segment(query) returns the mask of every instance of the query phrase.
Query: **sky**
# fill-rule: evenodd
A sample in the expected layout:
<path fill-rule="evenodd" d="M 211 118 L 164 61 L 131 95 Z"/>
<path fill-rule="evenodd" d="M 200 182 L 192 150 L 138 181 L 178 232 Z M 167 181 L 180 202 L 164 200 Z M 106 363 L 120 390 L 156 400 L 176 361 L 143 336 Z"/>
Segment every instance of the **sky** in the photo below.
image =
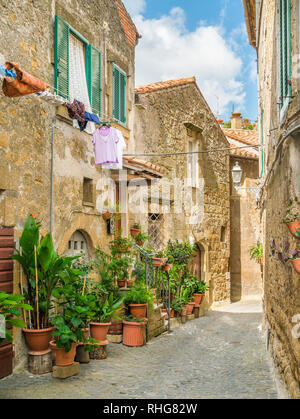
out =
<path fill-rule="evenodd" d="M 136 25 L 139 32 L 142 36 L 136 49 L 136 86 L 158 81 L 195 76 L 197 83 L 215 115 L 225 121 L 229 120 L 233 109 L 254 122 L 257 118 L 257 96 L 256 53 L 249 43 L 245 23 L 242 0 L 123 0 Z"/>

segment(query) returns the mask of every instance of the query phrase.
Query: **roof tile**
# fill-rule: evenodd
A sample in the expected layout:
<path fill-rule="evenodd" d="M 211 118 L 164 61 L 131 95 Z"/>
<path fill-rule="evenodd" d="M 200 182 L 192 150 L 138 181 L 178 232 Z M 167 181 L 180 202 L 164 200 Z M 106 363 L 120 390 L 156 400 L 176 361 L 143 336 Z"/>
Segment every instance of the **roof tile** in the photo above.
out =
<path fill-rule="evenodd" d="M 163 81 L 157 82 L 136 87 L 135 92 L 138 94 L 142 94 L 149 93 L 165 89 L 196 83 L 196 81 L 195 77 L 188 77 L 190 78 L 185 78 L 173 80 Z"/>

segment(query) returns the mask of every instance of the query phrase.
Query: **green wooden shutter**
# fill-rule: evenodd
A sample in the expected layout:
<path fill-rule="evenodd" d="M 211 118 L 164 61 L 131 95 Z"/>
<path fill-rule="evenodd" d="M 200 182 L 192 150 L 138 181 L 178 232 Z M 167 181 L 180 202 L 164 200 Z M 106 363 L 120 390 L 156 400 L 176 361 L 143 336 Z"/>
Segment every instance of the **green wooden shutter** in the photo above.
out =
<path fill-rule="evenodd" d="M 126 74 L 119 69 L 114 65 L 113 68 L 113 118 L 125 124 L 126 122 L 126 80 L 127 82 Z"/>
<path fill-rule="evenodd" d="M 113 66 L 113 118 L 119 121 L 120 119 L 120 73 L 117 67 Z"/>
<path fill-rule="evenodd" d="M 69 27 L 63 20 L 56 16 L 55 19 L 55 87 L 56 93 L 63 97 L 68 98 L 69 92 L 69 31 Z"/>
<path fill-rule="evenodd" d="M 126 75 L 122 73 L 120 73 L 120 120 L 122 123 L 126 123 Z"/>
<path fill-rule="evenodd" d="M 98 113 L 101 117 L 102 100 L 101 89 L 102 91 L 101 78 L 101 53 L 95 48 L 91 46 L 90 51 L 90 67 L 89 74 L 90 84 L 88 83 L 90 87 L 90 99 L 93 113 Z"/>
<path fill-rule="evenodd" d="M 292 68 L 291 61 L 292 60 L 291 55 L 291 0 L 279 0 L 279 26 L 280 60 L 280 85 L 281 107 L 282 108 L 284 107 L 286 100 L 290 100 L 292 94 L 291 87 L 288 80 L 291 80 L 291 72 Z"/>

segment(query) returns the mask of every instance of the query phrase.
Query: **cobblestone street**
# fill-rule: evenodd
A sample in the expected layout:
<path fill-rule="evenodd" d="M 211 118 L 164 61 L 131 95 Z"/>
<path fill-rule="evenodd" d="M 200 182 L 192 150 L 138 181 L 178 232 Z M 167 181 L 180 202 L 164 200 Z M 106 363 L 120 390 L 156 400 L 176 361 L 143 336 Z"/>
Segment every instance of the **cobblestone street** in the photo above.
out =
<path fill-rule="evenodd" d="M 87 365 L 82 365 L 80 376 L 61 381 L 52 378 L 50 374 L 38 377 L 31 375 L 25 371 L 0 381 L 0 398 L 98 398 L 102 399 L 177 398 L 213 399 L 218 398 L 261 398 L 276 399 L 277 395 L 271 375 L 266 352 L 259 329 L 261 321 L 260 305 L 254 302 L 245 302 L 220 307 L 210 312 L 204 317 L 190 322 L 169 336 L 165 335 L 153 340 L 142 348 L 128 348 L 121 345 L 109 344 L 108 359 L 101 361 L 92 361 Z"/>

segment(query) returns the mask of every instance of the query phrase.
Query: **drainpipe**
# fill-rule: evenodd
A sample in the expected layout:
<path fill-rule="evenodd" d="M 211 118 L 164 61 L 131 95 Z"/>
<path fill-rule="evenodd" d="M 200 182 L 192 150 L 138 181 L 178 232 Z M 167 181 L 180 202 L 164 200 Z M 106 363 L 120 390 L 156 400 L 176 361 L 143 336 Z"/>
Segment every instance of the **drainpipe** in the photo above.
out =
<path fill-rule="evenodd" d="M 103 77 L 104 81 L 103 86 L 103 112 L 104 118 L 107 118 L 106 111 L 106 63 L 107 65 L 106 58 L 106 43 L 107 37 L 106 35 L 108 27 L 108 25 L 105 21 L 103 28 L 104 28 L 103 34 L 104 32 L 104 36 L 103 55 L 104 62 L 103 71 Z"/>
<path fill-rule="evenodd" d="M 52 236 L 53 228 L 53 186 L 54 178 L 53 180 L 54 174 L 54 148 L 55 128 L 55 122 L 56 118 L 54 117 L 53 116 L 52 125 L 52 130 L 51 149 L 51 166 L 50 185 L 50 233 Z"/>

